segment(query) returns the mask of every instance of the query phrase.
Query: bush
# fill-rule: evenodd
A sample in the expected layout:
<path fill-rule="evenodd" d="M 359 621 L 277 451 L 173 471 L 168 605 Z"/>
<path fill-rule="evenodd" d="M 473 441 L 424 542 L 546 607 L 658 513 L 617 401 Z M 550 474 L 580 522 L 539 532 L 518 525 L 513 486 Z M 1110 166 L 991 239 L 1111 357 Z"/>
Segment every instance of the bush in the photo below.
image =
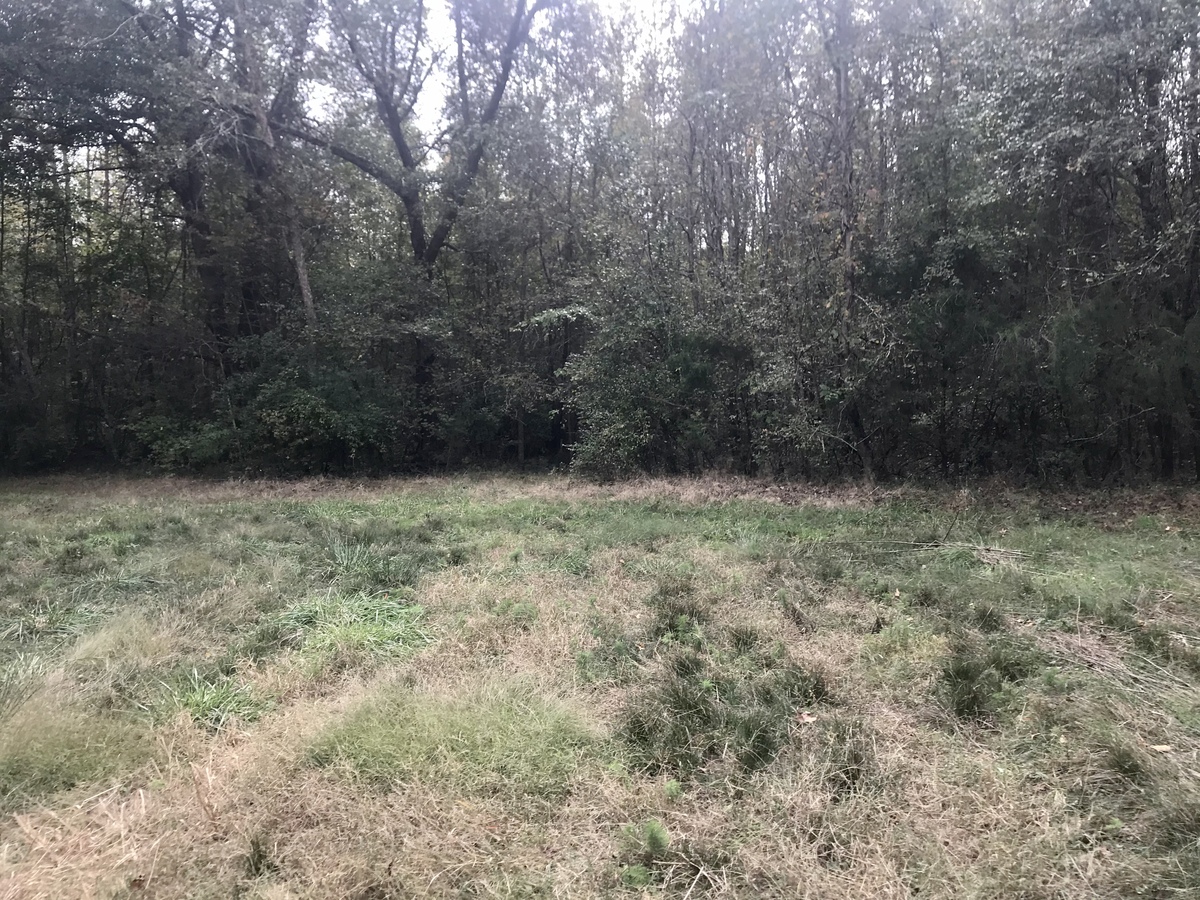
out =
<path fill-rule="evenodd" d="M 570 404 L 579 414 L 582 435 L 573 449 L 572 465 L 578 472 L 601 478 L 614 478 L 641 471 L 696 472 L 722 464 L 746 450 L 744 436 L 733 433 L 728 407 L 744 389 L 753 353 L 717 329 L 695 328 L 659 298 L 637 297 L 632 318 L 626 306 L 603 325 L 584 352 L 573 359 L 565 369 L 570 381 Z"/>
<path fill-rule="evenodd" d="M 379 371 L 348 358 L 338 346 L 288 346 L 276 335 L 242 342 L 236 352 L 241 368 L 216 391 L 210 409 L 185 418 L 149 410 L 131 420 L 126 428 L 155 463 L 167 469 L 202 469 L 228 465 L 261 467 L 282 471 L 328 471 L 403 465 L 408 457 L 409 424 L 417 419 L 408 401 L 408 391 L 385 380 Z"/>

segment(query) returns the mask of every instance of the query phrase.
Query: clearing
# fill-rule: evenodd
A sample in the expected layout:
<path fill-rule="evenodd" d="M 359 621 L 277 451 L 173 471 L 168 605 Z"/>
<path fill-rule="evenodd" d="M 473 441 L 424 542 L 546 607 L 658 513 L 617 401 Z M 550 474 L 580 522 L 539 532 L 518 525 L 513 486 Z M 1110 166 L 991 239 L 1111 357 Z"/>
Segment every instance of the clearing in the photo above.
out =
<path fill-rule="evenodd" d="M 339 898 L 462 897 L 1163 898 L 1200 896 L 1200 506 L 1195 493 L 1113 496 L 779 488 L 739 481 L 654 481 L 607 488 L 555 478 L 471 478 L 370 482 L 235 483 L 165 479 L 63 478 L 0 482 L 0 898 Z"/>

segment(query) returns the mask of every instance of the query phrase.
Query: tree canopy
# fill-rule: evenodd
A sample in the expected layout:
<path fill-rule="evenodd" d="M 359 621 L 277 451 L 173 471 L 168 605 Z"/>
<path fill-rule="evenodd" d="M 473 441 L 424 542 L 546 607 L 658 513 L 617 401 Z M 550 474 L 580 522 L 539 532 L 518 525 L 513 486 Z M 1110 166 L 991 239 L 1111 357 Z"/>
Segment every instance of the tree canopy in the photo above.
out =
<path fill-rule="evenodd" d="M 1194 0 L 664 0 L 618 15 L 582 0 L 0 0 L 0 465 L 15 471 L 92 462 L 274 471 L 399 471 L 545 460 L 602 476 L 715 469 L 784 476 L 949 479 L 993 475 L 1096 482 L 1200 476 L 1200 4 Z"/>

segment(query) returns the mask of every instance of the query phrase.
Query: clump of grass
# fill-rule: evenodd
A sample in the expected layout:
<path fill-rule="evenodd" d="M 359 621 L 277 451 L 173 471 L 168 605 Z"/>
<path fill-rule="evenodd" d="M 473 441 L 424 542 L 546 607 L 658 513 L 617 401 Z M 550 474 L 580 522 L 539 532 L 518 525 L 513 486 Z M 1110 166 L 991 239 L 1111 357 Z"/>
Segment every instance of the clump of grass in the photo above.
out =
<path fill-rule="evenodd" d="M 302 650 L 323 661 L 345 665 L 359 664 L 378 658 L 394 658 L 414 652 L 429 644 L 430 636 L 423 626 L 424 609 L 411 601 L 411 595 L 405 592 L 345 593 L 331 591 L 286 610 L 279 618 L 283 641 L 300 646 Z"/>
<path fill-rule="evenodd" d="M 782 615 L 802 633 L 808 634 L 817 630 L 816 622 L 794 597 L 787 595 L 779 599 Z"/>
<path fill-rule="evenodd" d="M 831 793 L 835 801 L 842 800 L 865 790 L 878 775 L 875 732 L 860 719 L 837 716 L 823 723 L 818 733 L 816 752 L 823 783 Z"/>
<path fill-rule="evenodd" d="M 972 606 L 972 618 L 975 625 L 981 631 L 988 633 L 993 633 L 1005 630 L 1007 623 L 1007 618 L 1003 610 L 991 603 L 986 601 Z"/>
<path fill-rule="evenodd" d="M 87 604 L 77 605 L 54 601 L 40 601 L 18 607 L 6 625 L 0 629 L 0 640 L 28 643 L 44 639 L 59 639 L 74 636 L 101 619 L 101 611 Z"/>
<path fill-rule="evenodd" d="M 49 794 L 87 784 L 132 770 L 150 760 L 154 753 L 149 731 L 143 724 L 131 718 L 53 706 L 45 697 L 38 696 L 27 701 L 0 726 L 0 812 L 11 812 Z"/>
<path fill-rule="evenodd" d="M 829 585 L 840 581 L 846 576 L 846 562 L 837 547 L 825 540 L 812 540 L 801 543 L 792 554 L 794 561 L 815 580 Z"/>
<path fill-rule="evenodd" d="M 618 622 L 596 615 L 591 624 L 591 632 L 596 642 L 594 648 L 580 651 L 577 656 L 577 669 L 582 680 L 586 683 L 606 683 L 624 684 L 631 680 L 641 660 L 641 650 L 637 639 L 623 630 Z"/>
<path fill-rule="evenodd" d="M 734 625 L 728 629 L 729 642 L 734 652 L 740 654 L 750 654 L 759 647 L 762 641 L 762 633 L 754 626 Z"/>
<path fill-rule="evenodd" d="M 1149 772 L 1143 755 L 1136 746 L 1115 735 L 1109 737 L 1101 748 L 1105 765 L 1123 779 L 1133 783 L 1141 783 L 1148 778 Z"/>
<path fill-rule="evenodd" d="M 682 652 L 667 660 L 656 683 L 627 702 L 617 733 L 632 751 L 635 761 L 647 771 L 687 776 L 711 760 L 727 754 L 745 771 L 754 771 L 770 764 L 786 741 L 794 711 L 825 699 L 828 693 L 823 675 L 788 662 L 764 658 L 767 670 L 753 674 L 737 669 L 726 671 L 714 665 L 711 659 L 694 652 Z"/>
<path fill-rule="evenodd" d="M 866 637 L 863 646 L 863 655 L 869 662 L 890 666 L 889 681 L 899 681 L 909 677 L 908 672 L 913 664 L 936 661 L 940 657 L 944 640 L 922 618 L 918 619 L 899 614 L 896 619 L 882 626 L 879 631 Z"/>
<path fill-rule="evenodd" d="M 535 624 L 539 616 L 539 608 L 532 602 L 509 599 L 504 599 L 497 604 L 494 611 L 496 616 L 509 622 L 519 631 L 529 631 Z"/>
<path fill-rule="evenodd" d="M 1156 841 L 1163 847 L 1174 850 L 1181 850 L 1185 849 L 1200 850 L 1200 796 L 1188 793 L 1164 799 L 1155 818 L 1153 831 Z"/>
<path fill-rule="evenodd" d="M 989 638 L 986 642 L 970 636 L 960 636 L 952 644 L 949 658 L 943 663 L 941 674 L 942 693 L 951 711 L 961 719 L 981 721 L 993 719 L 1003 704 L 1003 693 L 1007 687 L 1019 682 L 1038 671 L 1042 663 L 1041 655 L 1031 646 L 1015 637 Z"/>
<path fill-rule="evenodd" d="M 44 658 L 32 653 L 16 653 L 0 665 L 0 723 L 9 712 L 14 710 L 29 698 L 36 689 L 46 669 Z"/>
<path fill-rule="evenodd" d="M 547 568 L 553 571 L 557 571 L 577 577 L 584 577 L 588 575 L 591 569 L 591 551 L 586 547 L 577 547 L 553 556 L 548 560 Z"/>
<path fill-rule="evenodd" d="M 931 609 L 939 607 L 943 603 L 942 593 L 938 586 L 928 583 L 921 583 L 911 595 L 911 601 L 914 606 L 925 609 Z"/>
<path fill-rule="evenodd" d="M 1144 624 L 1133 629 L 1132 638 L 1134 646 L 1142 652 L 1166 662 L 1174 663 L 1196 674 L 1200 674 L 1200 651 L 1191 646 L 1185 637 L 1160 624 Z"/>
<path fill-rule="evenodd" d="M 690 596 L 671 595 L 664 597 L 657 597 L 652 600 L 653 619 L 649 629 L 649 638 L 660 643 L 677 644 L 688 647 L 700 647 L 704 640 L 704 627 L 709 618 L 708 613 L 703 604 Z"/>
<path fill-rule="evenodd" d="M 335 538 L 328 547 L 328 572 L 330 577 L 340 583 L 355 588 L 366 590 L 387 588 L 402 583 L 393 560 L 375 547 L 342 538 Z"/>
<path fill-rule="evenodd" d="M 279 866 L 275 859 L 274 854 L 263 835 L 257 833 L 250 836 L 246 853 L 242 858 L 243 868 L 246 876 L 252 879 L 261 878 L 275 873 L 279 870 Z"/>
<path fill-rule="evenodd" d="M 380 787 L 419 782 L 466 795 L 499 796 L 509 800 L 531 799 L 554 800 L 568 793 L 572 777 L 596 740 L 591 732 L 574 712 L 518 684 L 486 686 L 463 696 L 445 697 L 415 694 L 399 686 L 387 688 L 323 734 L 311 748 L 309 757 L 314 765 L 341 768 L 364 781 Z"/>
<path fill-rule="evenodd" d="M 449 557 L 448 551 L 433 543 L 434 530 L 426 532 L 420 526 L 402 532 L 386 543 L 374 542 L 372 532 L 365 535 L 335 533 L 328 541 L 325 552 L 326 564 L 322 574 L 349 591 L 371 592 L 414 586 L 422 573 L 443 566 Z"/>
<path fill-rule="evenodd" d="M 234 721 L 251 722 L 257 720 L 266 710 L 268 704 L 254 695 L 250 688 L 233 677 L 219 674 L 204 676 L 197 669 L 192 669 L 175 683 L 168 685 L 167 708 L 176 711 L 184 711 L 197 723 L 212 731 L 218 731 Z"/>

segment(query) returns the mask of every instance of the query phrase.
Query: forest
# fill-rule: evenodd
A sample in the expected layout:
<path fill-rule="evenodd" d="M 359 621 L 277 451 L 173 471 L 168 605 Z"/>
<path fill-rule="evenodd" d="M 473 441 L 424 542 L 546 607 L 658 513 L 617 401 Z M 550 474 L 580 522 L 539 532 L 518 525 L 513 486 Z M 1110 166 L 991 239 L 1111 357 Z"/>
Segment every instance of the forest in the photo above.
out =
<path fill-rule="evenodd" d="M 0 0 L 0 468 L 12 472 L 102 466 L 280 474 L 450 471 L 465 467 L 554 466 L 597 477 L 722 472 L 781 478 L 950 481 L 998 476 L 1028 483 L 1126 484 L 1200 477 L 1200 2 L 1181 0 L 673 0 L 617 5 L 563 0 Z"/>

